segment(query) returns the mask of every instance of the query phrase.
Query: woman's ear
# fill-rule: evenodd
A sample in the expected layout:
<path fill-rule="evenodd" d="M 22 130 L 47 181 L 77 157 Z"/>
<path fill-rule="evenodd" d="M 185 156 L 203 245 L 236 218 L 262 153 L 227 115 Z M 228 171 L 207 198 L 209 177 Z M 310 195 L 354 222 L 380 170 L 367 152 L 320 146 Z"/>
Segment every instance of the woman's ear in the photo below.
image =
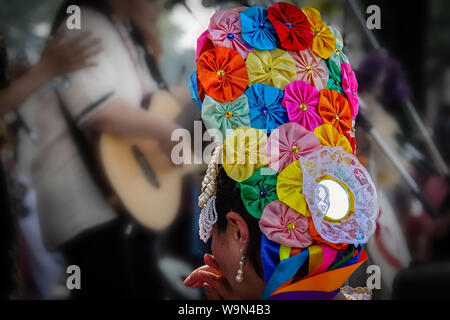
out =
<path fill-rule="evenodd" d="M 249 229 L 247 224 L 240 214 L 235 212 L 231 211 L 227 213 L 226 218 L 228 222 L 228 227 L 230 228 L 229 232 L 231 233 L 232 238 L 238 242 L 244 253 L 246 251 L 249 239 Z"/>

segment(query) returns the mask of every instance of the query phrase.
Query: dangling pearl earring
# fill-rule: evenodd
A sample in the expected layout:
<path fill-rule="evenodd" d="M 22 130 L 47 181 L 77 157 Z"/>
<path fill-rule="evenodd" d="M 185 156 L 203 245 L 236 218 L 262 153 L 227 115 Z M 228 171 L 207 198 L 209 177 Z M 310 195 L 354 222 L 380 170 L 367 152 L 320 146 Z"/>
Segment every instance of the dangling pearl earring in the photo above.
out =
<path fill-rule="evenodd" d="M 240 266 L 237 272 L 236 278 L 235 278 L 238 283 L 242 283 L 244 279 L 243 274 L 243 268 L 245 256 L 243 254 L 239 262 Z M 243 249 L 241 247 L 240 251 L 241 255 Z"/>

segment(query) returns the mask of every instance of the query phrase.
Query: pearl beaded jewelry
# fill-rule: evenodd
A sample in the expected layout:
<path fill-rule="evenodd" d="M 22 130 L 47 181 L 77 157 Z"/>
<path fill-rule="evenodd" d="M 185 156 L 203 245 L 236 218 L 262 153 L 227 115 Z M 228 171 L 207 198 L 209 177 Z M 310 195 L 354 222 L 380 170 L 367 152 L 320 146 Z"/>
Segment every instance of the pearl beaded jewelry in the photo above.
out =
<path fill-rule="evenodd" d="M 244 279 L 243 274 L 243 269 L 245 257 L 246 256 L 242 255 L 240 260 L 239 262 L 239 266 L 240 265 L 235 278 L 236 282 L 241 283 L 242 283 Z M 241 247 L 240 252 L 242 254 L 242 249 Z"/>
<path fill-rule="evenodd" d="M 216 178 L 218 169 L 218 158 L 220 151 L 220 147 L 216 147 L 213 153 L 204 178 L 202 184 L 202 193 L 199 197 L 198 205 L 202 208 L 199 220 L 199 233 L 200 239 L 206 243 L 210 237 L 212 229 L 214 225 L 217 221 L 218 217 L 215 205 L 216 182 Z"/>
<path fill-rule="evenodd" d="M 198 204 L 200 208 L 204 208 L 208 202 L 209 199 L 215 194 L 216 190 L 216 179 L 218 168 L 218 158 L 220 151 L 220 147 L 216 147 L 212 155 L 210 162 L 206 171 L 206 173 L 202 182 L 202 193 L 198 199 Z"/>
<path fill-rule="evenodd" d="M 215 206 L 215 202 L 216 196 L 212 196 L 208 201 L 207 204 L 201 211 L 199 222 L 199 233 L 200 239 L 206 243 L 210 237 L 212 229 L 218 218 L 217 212 Z"/>

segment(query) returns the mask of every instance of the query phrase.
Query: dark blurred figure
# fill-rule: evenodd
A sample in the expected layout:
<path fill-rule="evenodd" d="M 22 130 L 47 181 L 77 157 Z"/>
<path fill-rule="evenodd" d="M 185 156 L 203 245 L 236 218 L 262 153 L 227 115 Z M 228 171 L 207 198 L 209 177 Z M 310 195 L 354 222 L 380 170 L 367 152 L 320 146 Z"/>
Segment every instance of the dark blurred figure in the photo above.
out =
<path fill-rule="evenodd" d="M 44 107 L 37 115 L 37 125 L 39 137 L 39 152 L 33 170 L 34 181 L 37 191 L 40 222 L 45 243 L 49 249 L 61 250 L 69 265 L 78 265 L 81 270 L 81 290 L 72 290 L 71 298 L 163 298 L 163 291 L 158 272 L 155 248 L 156 235 L 133 222 L 124 210 L 110 206 L 92 167 L 92 155 L 95 149 L 87 150 L 85 142 L 93 146 L 96 137 L 102 132 L 123 138 L 155 138 L 168 155 L 173 147 L 169 137 L 177 125 L 161 117 L 150 115 L 141 106 L 147 105 L 149 96 L 158 89 L 159 81 L 153 78 L 152 67 L 156 68 L 158 57 L 161 53 L 160 34 L 156 25 L 159 9 L 154 1 L 140 0 L 125 1 L 117 0 L 66 1 L 61 7 L 54 24 L 54 29 L 64 29 L 68 16 L 65 11 L 69 5 L 78 5 L 81 9 L 81 30 L 90 32 L 99 39 L 103 50 L 95 59 L 95 66 L 73 73 L 55 90 L 49 90 L 42 95 L 41 102 Z M 70 39 L 81 31 L 65 30 L 65 36 Z M 88 140 L 80 142 L 80 134 Z M 152 58 L 153 65 L 148 64 L 148 57 Z"/>
<path fill-rule="evenodd" d="M 98 52 L 98 46 L 94 46 L 88 53 L 82 44 L 84 40 L 91 41 L 91 37 L 85 33 L 69 42 L 62 43 L 62 36 L 60 33 L 47 43 L 39 61 L 36 65 L 22 68 L 20 73 L 9 76 L 7 51 L 5 42 L 0 34 L 0 117 L 16 108 L 44 84 L 55 78 L 85 67 L 89 65 L 89 59 Z M 15 278 L 17 278 L 16 251 L 17 240 L 16 221 L 11 209 L 5 173 L 1 164 L 0 167 L 0 264 L 2 268 L 0 275 L 0 299 L 9 299 L 15 288 Z M 1 119 L 0 122 L 0 153 L 3 146 L 10 143 Z"/>

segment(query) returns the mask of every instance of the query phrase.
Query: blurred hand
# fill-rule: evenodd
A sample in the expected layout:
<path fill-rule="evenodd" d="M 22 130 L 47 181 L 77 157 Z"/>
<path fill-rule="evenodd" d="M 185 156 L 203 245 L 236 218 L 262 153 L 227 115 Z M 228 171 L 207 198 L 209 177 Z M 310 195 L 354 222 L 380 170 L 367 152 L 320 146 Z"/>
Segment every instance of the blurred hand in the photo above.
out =
<path fill-rule="evenodd" d="M 185 107 L 188 103 L 192 101 L 191 95 L 188 88 L 185 86 L 176 86 L 169 89 L 172 96 L 176 99 L 179 105 Z"/>
<path fill-rule="evenodd" d="M 166 120 L 164 120 L 161 124 L 163 128 L 160 136 L 158 136 L 158 141 L 161 149 L 167 157 L 169 159 L 171 159 L 171 156 L 172 150 L 175 145 L 179 143 L 178 141 L 171 141 L 171 136 L 173 131 L 179 128 L 180 128 L 178 124 L 174 122 Z"/>
<path fill-rule="evenodd" d="M 44 49 L 38 64 L 42 69 L 42 72 L 51 79 L 57 77 L 85 68 L 96 65 L 90 60 L 101 51 L 100 40 L 92 36 L 90 32 L 83 32 L 72 39 L 68 40 L 63 40 L 64 33 L 61 30 L 49 41 Z"/>
<path fill-rule="evenodd" d="M 231 286 L 221 272 L 213 255 L 205 254 L 204 259 L 205 265 L 195 270 L 185 279 L 184 284 L 187 286 L 191 286 L 195 288 L 203 288 L 209 300 L 237 300 L 241 298 L 233 293 Z"/>

